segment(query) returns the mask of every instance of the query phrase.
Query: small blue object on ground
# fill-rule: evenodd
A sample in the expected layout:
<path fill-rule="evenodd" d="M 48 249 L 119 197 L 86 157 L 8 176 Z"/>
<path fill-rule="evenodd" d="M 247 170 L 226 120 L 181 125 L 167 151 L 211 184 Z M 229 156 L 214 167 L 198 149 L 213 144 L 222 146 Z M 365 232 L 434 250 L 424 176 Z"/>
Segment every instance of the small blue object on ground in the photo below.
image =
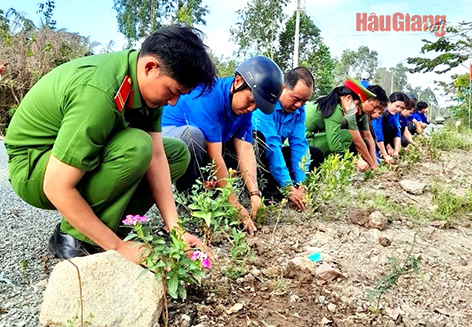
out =
<path fill-rule="evenodd" d="M 320 251 L 310 255 L 309 258 L 311 261 L 315 262 L 320 261 L 322 260 Z"/>

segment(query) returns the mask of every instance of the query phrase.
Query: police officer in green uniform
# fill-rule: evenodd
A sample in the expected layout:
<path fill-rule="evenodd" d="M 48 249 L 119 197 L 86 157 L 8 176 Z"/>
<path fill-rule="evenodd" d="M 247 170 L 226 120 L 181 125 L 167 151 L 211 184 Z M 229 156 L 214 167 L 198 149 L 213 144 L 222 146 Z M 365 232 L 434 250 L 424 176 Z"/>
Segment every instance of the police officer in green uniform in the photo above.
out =
<path fill-rule="evenodd" d="M 352 137 L 348 130 L 341 129 L 341 124 L 344 116 L 354 115 L 357 111 L 357 106 L 369 98 L 375 96 L 352 78 L 348 78 L 342 86 L 336 87 L 327 95 L 316 100 L 316 103 L 308 102 L 306 106 L 306 118 L 305 123 L 307 130 L 306 135 L 310 145 L 321 149 L 325 157 L 332 153 L 338 153 L 342 154 L 348 150 L 352 142 Z"/>
<path fill-rule="evenodd" d="M 116 232 L 122 219 L 128 214 L 145 214 L 155 202 L 169 230 L 178 227 L 178 216 L 173 198 L 171 180 L 175 180 L 185 172 L 190 157 L 186 145 L 180 140 L 163 138 L 161 134 L 161 106 L 176 103 L 181 94 L 187 93 L 201 83 L 205 90 L 214 84 L 215 69 L 197 30 L 187 27 L 172 25 L 157 31 L 145 40 L 140 51 L 130 50 L 81 58 L 67 63 L 51 71 L 32 88 L 21 103 L 10 124 L 5 141 L 9 162 L 9 178 L 15 192 L 27 203 L 40 208 L 58 210 L 63 218 L 50 239 L 48 250 L 57 257 L 68 258 L 83 255 L 95 244 L 105 250 L 115 250 L 128 260 L 138 263 L 142 249 L 118 238 Z M 200 239 L 186 232 L 183 240 L 190 246 L 201 247 Z"/>
<path fill-rule="evenodd" d="M 361 157 L 358 162 L 358 167 L 363 171 L 369 168 L 374 170 L 378 167 L 375 144 L 375 141 L 371 133 L 369 116 L 373 115 L 377 111 L 379 115 L 384 111 L 388 101 L 388 98 L 385 91 L 379 85 L 369 85 L 366 90 L 374 93 L 375 97 L 371 97 L 358 108 L 356 115 L 345 116 L 341 128 L 348 129 L 352 137 L 352 145 L 350 150 L 355 153 L 359 153 Z"/>

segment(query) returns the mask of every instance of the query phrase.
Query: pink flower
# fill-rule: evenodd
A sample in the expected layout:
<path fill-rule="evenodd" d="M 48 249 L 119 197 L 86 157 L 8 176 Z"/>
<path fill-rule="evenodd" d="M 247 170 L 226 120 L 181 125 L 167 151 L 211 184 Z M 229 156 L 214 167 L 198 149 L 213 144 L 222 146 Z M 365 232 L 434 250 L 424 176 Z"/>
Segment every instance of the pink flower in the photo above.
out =
<path fill-rule="evenodd" d="M 194 261 L 198 259 L 201 263 L 203 267 L 207 268 L 211 268 L 211 266 L 210 261 L 206 253 L 197 250 L 195 251 L 194 251 L 191 257 L 191 260 Z"/>
<path fill-rule="evenodd" d="M 121 221 L 126 225 L 135 225 L 138 223 L 146 222 L 147 218 L 146 216 L 134 215 L 127 215 L 125 220 Z"/>
<path fill-rule="evenodd" d="M 201 260 L 202 266 L 206 268 L 211 268 L 210 260 L 207 258 L 208 259 Z"/>

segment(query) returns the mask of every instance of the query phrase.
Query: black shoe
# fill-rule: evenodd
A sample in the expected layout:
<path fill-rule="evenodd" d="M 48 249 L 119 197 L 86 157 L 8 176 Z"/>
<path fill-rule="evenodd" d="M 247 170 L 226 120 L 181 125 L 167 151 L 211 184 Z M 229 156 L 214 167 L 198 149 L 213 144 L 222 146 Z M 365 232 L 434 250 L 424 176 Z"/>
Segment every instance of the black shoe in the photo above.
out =
<path fill-rule="evenodd" d="M 76 257 L 83 256 L 100 252 L 98 247 L 79 240 L 65 233 L 60 230 L 60 224 L 58 224 L 55 229 L 53 234 L 50 239 L 48 245 L 48 252 L 52 255 L 57 258 L 64 259 L 68 259 Z"/>

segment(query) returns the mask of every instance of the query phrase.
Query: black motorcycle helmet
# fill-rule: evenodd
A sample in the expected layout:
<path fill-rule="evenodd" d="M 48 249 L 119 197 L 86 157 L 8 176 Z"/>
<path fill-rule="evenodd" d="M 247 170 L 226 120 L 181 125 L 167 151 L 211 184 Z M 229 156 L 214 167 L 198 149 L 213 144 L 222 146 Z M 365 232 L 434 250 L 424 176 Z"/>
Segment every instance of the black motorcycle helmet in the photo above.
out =
<path fill-rule="evenodd" d="M 283 86 L 283 77 L 280 68 L 269 58 L 262 56 L 256 56 L 245 61 L 236 68 L 235 72 L 243 77 L 244 80 L 251 90 L 253 94 L 256 106 L 266 114 L 271 114 L 274 110 L 276 104 L 281 94 Z"/>

